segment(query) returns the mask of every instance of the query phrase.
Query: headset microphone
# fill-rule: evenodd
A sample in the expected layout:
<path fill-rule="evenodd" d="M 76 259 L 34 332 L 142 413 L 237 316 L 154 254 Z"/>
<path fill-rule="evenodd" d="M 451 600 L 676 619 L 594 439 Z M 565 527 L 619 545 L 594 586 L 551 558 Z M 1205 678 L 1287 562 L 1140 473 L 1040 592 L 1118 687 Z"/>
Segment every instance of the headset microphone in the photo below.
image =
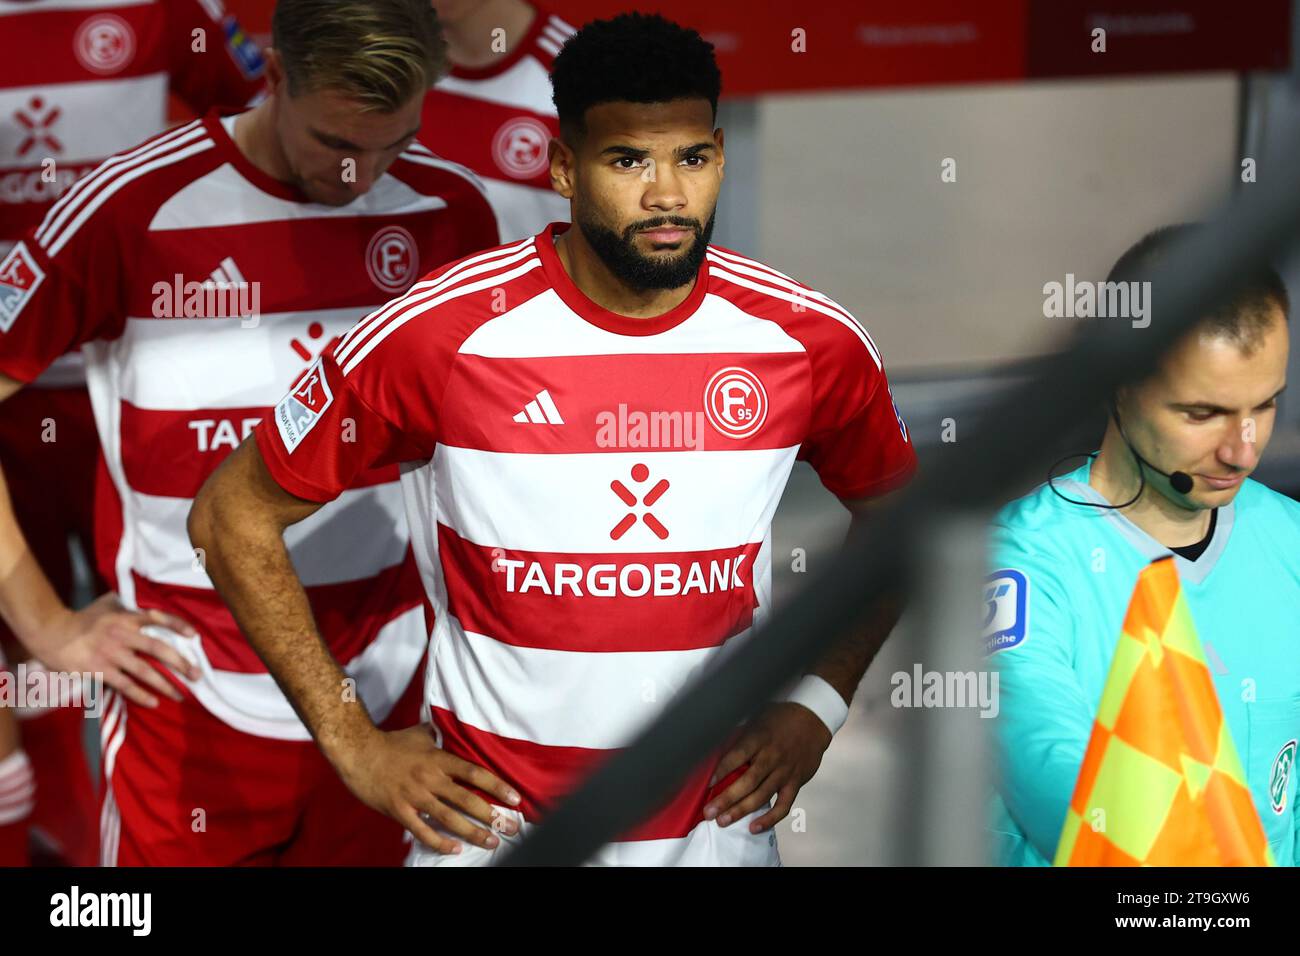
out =
<path fill-rule="evenodd" d="M 1121 424 L 1116 406 L 1112 404 L 1111 411 L 1120 435 L 1134 457 L 1139 463 L 1139 472 L 1143 466 L 1169 479 L 1171 488 L 1176 492 L 1184 495 L 1192 490 L 1194 483 L 1192 476 L 1182 471 L 1166 472 L 1158 468 L 1147 461 L 1138 453 L 1125 434 Z"/>
<path fill-rule="evenodd" d="M 1176 471 L 1168 474 L 1170 481 L 1171 488 L 1178 493 L 1184 495 L 1188 493 L 1192 490 L 1194 483 L 1193 478 L 1185 472 L 1180 471 Z"/>
<path fill-rule="evenodd" d="M 1121 438 L 1137 462 L 1140 480 L 1138 492 L 1128 501 L 1119 505 L 1104 505 L 1093 502 L 1067 498 L 1054 488 L 1052 471 L 1064 461 L 1074 456 L 1066 456 L 1055 463 L 1048 472 L 1048 484 L 1057 495 L 1068 502 L 1105 509 L 1119 509 L 1127 507 L 1137 501 L 1145 487 L 1145 467 L 1167 478 L 1172 489 L 1178 494 L 1185 495 L 1191 491 L 1194 486 L 1194 478 L 1189 474 L 1179 470 L 1166 472 L 1156 467 L 1142 457 L 1129 441 L 1122 427 L 1116 406 L 1112 403 L 1111 412 Z M 1086 453 L 1084 457 L 1095 457 L 1095 453 Z"/>

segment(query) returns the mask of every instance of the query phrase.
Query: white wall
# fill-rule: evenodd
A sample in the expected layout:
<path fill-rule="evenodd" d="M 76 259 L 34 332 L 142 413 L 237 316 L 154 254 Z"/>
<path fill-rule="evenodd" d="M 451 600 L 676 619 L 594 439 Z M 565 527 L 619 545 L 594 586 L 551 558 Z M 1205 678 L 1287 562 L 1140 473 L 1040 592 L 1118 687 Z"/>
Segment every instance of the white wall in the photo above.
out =
<path fill-rule="evenodd" d="M 1226 197 L 1238 172 L 1235 75 L 1216 74 L 1139 79 L 1113 79 L 973 87 L 768 97 L 757 102 L 757 257 L 836 298 L 862 320 L 883 350 L 891 371 L 996 365 L 1046 351 L 1067 320 L 1043 318 L 1043 284 L 1066 276 L 1100 278 L 1125 247 L 1156 225 L 1198 217 Z M 957 159 L 957 182 L 940 182 L 940 163 L 946 156 Z"/>

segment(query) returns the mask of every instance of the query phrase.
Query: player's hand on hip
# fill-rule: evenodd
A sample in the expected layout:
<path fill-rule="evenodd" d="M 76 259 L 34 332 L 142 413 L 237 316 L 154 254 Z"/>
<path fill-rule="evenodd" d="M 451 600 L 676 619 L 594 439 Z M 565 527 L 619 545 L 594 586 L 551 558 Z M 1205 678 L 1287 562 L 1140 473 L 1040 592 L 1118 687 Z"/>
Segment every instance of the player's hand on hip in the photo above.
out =
<path fill-rule="evenodd" d="M 440 853 L 460 853 L 462 845 L 454 836 L 487 849 L 494 849 L 500 842 L 497 832 L 513 835 L 519 828 L 511 818 L 496 813 L 487 801 L 461 784 L 469 785 L 496 798 L 503 805 L 516 807 L 521 799 L 513 789 L 489 771 L 449 753 L 438 747 L 427 724 L 390 732 L 379 731 L 365 745 L 356 749 L 355 759 L 339 769 L 344 780 L 362 802 L 398 821 L 425 845 Z M 452 836 L 437 831 L 435 823 Z M 468 817 L 485 825 L 473 823 Z"/>
<path fill-rule="evenodd" d="M 104 683 L 138 705 L 155 708 L 159 702 L 155 692 L 176 700 L 182 700 L 182 693 L 146 659 L 146 655 L 192 679 L 198 679 L 199 669 L 168 643 L 145 632 L 149 628 L 163 627 L 188 637 L 197 636 L 193 628 L 182 619 L 158 610 L 133 611 L 124 607 L 116 594 L 108 593 L 78 611 L 69 610 L 48 625 L 32 649 L 34 656 L 50 669 L 70 673 L 76 672 L 102 674 Z"/>
<path fill-rule="evenodd" d="M 704 817 L 725 827 L 764 806 L 776 795 L 777 801 L 770 811 L 749 824 L 750 832 L 757 833 L 772 827 L 788 814 L 801 787 L 816 773 L 832 735 L 821 719 L 802 705 L 785 702 L 770 705 L 765 711 L 742 728 L 735 742 L 720 760 L 713 777 L 715 782 L 748 762 L 749 768 L 704 807 Z"/>

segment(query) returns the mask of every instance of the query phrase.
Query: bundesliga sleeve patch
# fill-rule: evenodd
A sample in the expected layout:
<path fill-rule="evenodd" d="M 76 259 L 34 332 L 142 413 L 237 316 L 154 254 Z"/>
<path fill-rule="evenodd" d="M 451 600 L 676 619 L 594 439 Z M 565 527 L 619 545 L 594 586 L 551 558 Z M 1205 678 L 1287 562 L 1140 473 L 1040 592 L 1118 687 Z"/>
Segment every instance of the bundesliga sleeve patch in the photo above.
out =
<path fill-rule="evenodd" d="M 8 332 L 24 306 L 30 300 L 45 278 L 45 274 L 21 240 L 13 247 L 0 265 L 0 333 Z"/>
<path fill-rule="evenodd" d="M 233 15 L 226 15 L 221 24 L 231 56 L 246 79 L 252 80 L 262 75 L 264 67 L 264 59 L 259 47 L 243 29 Z"/>
<path fill-rule="evenodd" d="M 892 393 L 892 388 L 888 388 L 888 391 L 895 416 L 904 442 L 910 442 L 908 431 L 907 427 Z"/>
<path fill-rule="evenodd" d="M 275 419 L 281 437 L 288 452 L 292 453 L 319 420 L 333 399 L 321 362 L 319 357 L 294 387 L 276 406 Z"/>
<path fill-rule="evenodd" d="M 1029 587 L 1027 578 L 1022 572 L 1012 569 L 1001 569 L 990 575 L 985 587 L 984 597 L 986 609 L 982 628 L 985 654 L 989 655 L 1015 647 L 1024 642 L 1027 632 L 1027 599 Z"/>

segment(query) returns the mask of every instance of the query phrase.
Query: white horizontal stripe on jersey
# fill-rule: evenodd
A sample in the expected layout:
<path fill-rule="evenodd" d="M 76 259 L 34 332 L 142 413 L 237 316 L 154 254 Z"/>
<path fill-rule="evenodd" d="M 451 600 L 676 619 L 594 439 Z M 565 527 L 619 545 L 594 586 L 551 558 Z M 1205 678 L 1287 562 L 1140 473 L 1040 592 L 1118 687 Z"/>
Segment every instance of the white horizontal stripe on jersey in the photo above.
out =
<path fill-rule="evenodd" d="M 149 173 L 184 160 L 214 147 L 214 140 L 207 138 L 170 153 L 165 154 L 142 165 L 137 165 L 117 177 L 90 196 L 81 210 L 62 231 L 51 235 L 47 250 L 50 256 L 54 257 L 93 213 L 123 187 Z"/>
<path fill-rule="evenodd" d="M 490 275 L 471 283 L 455 286 L 430 298 L 422 296 L 408 297 L 398 302 L 408 303 L 385 324 L 369 336 L 341 369 L 344 375 L 350 374 L 367 355 L 385 339 L 408 321 L 421 315 L 443 303 L 465 295 L 504 284 L 541 266 L 541 261 L 534 256 L 512 269 L 504 273 Z M 350 347 L 360 342 L 360 337 Z"/>
<path fill-rule="evenodd" d="M 497 218 L 501 242 L 510 242 L 523 237 L 536 235 L 551 222 L 568 222 L 570 218 L 570 202 L 547 186 L 542 187 L 483 174 L 483 183 L 488 200 Z"/>
<path fill-rule="evenodd" d="M 551 97 L 551 87 L 547 70 L 536 57 L 527 54 L 503 73 L 485 79 L 464 79 L 453 76 L 444 77 L 435 87 L 439 91 L 494 103 L 508 107 L 522 109 L 544 116 L 556 116 L 556 110 Z"/>
<path fill-rule="evenodd" d="M 682 354 L 715 353 L 722 357 L 738 353 L 780 353 L 805 351 L 803 345 L 775 322 L 749 314 L 721 296 L 706 295 L 695 313 L 677 326 L 651 336 L 627 336 L 608 331 L 576 316 L 552 289 L 548 289 L 478 327 L 463 343 L 459 352 L 496 358 L 516 358 L 627 354 Z"/>
<path fill-rule="evenodd" d="M 183 637 L 162 627 L 156 630 L 181 654 L 199 665 L 201 677 L 196 681 L 180 678 L 203 706 L 216 717 L 237 730 L 262 737 L 286 740 L 310 740 L 310 735 L 269 673 L 244 673 L 214 670 L 203 651 L 200 639 Z M 413 677 L 427 645 L 423 609 L 417 606 L 387 622 L 378 632 L 373 642 L 352 660 L 343 664 L 344 671 L 355 680 L 358 695 L 377 724 L 385 721 Z"/>
<path fill-rule="evenodd" d="M 721 647 L 672 651 L 591 653 L 519 647 L 465 630 L 454 616 L 440 613 L 431 645 L 433 660 L 429 670 L 428 703 L 452 711 L 461 722 L 497 735 L 552 746 L 611 749 L 627 745 L 637 732 L 655 719 L 718 655 Z"/>
<path fill-rule="evenodd" d="M 587 454 L 532 454 L 491 452 L 438 445 L 434 454 L 437 519 L 470 542 L 491 548 L 546 552 L 641 554 L 738 548 L 764 540 L 798 448 L 703 451 L 615 451 Z M 670 487 L 651 508 L 628 508 L 609 486 L 615 478 L 627 482 L 634 464 L 645 464 L 649 471 L 648 487 L 667 477 Z M 611 529 L 628 513 L 649 510 L 668 529 L 669 537 L 662 540 L 640 520 L 617 540 L 610 537 Z M 715 490 L 731 486 L 755 491 L 745 497 L 744 506 L 719 513 Z M 768 488 L 766 500 L 755 489 Z M 562 500 L 557 498 L 556 489 L 564 489 Z"/>
<path fill-rule="evenodd" d="M 710 256 L 712 263 L 710 273 L 716 279 L 728 281 L 757 292 L 801 306 L 827 315 L 851 330 L 867 349 L 879 370 L 883 368 L 881 357 L 874 344 L 861 325 L 837 308 L 833 308 L 807 296 L 803 291 L 798 295 L 744 278 L 722 267 L 725 263 Z"/>
<path fill-rule="evenodd" d="M 346 361 L 364 339 L 388 320 L 414 304 L 420 304 L 441 292 L 470 278 L 503 268 L 535 254 L 532 238 L 514 245 L 473 255 L 431 278 L 417 282 L 401 297 L 392 301 L 356 323 L 344 336 L 333 355 L 339 363 Z"/>
<path fill-rule="evenodd" d="M 47 246 L 73 215 L 79 212 L 87 202 L 91 202 L 108 184 L 125 171 L 194 142 L 211 141 L 200 121 L 196 120 L 163 134 L 155 140 L 108 159 L 95 170 L 78 181 L 69 192 L 53 205 L 36 231 L 35 237 L 42 246 Z"/>
<path fill-rule="evenodd" d="M 131 356 L 118 373 L 119 397 L 137 407 L 158 410 L 239 408 L 275 405 L 307 365 L 290 345 L 295 340 L 313 352 L 319 352 L 328 341 L 350 329 L 364 308 L 348 308 L 262 314 L 255 326 L 243 327 L 241 318 L 129 318 L 112 354 Z M 313 321 L 321 324 L 324 331 L 318 339 L 309 339 L 306 330 Z M 209 276 L 185 276 L 183 281 L 206 281 Z"/>
<path fill-rule="evenodd" d="M 305 587 L 368 579 L 404 560 L 409 538 L 406 530 L 404 504 L 397 481 L 343 491 L 337 499 L 285 531 L 284 538 L 297 573 Z M 130 568 L 155 583 L 210 590 L 212 584 L 196 557 L 185 526 L 192 503 L 190 499 L 157 496 L 131 491 L 123 501 L 124 519 L 135 532 L 133 553 L 129 555 Z"/>
<path fill-rule="evenodd" d="M 536 41 L 539 47 L 553 57 L 557 56 L 560 51 L 561 44 L 551 39 L 545 33 L 539 35 Z"/>
<path fill-rule="evenodd" d="M 56 129 L 60 148 L 56 163 L 66 166 L 102 161 L 120 149 L 123 143 L 137 143 L 155 134 L 163 120 L 167 101 L 167 79 L 164 73 L 118 79 L 101 79 L 89 82 L 54 84 L 0 89 L 0 116 L 11 117 L 23 110 L 37 96 L 61 110 L 62 120 Z M 0 170 L 39 168 L 46 152 L 38 147 L 24 156 L 0 161 Z M 112 110 L 103 108 L 107 96 L 111 96 Z M 21 131 L 14 127 L 6 136 L 21 136 Z"/>
<path fill-rule="evenodd" d="M 23 0 L 23 2 L 0 2 L 0 16 L 82 10 L 108 10 L 154 4 L 158 0 Z"/>
<path fill-rule="evenodd" d="M 389 173 L 382 176 L 367 193 L 344 206 L 330 206 L 320 203 L 295 202 L 249 187 L 246 179 L 231 164 L 225 164 L 187 185 L 163 203 L 150 222 L 149 231 L 207 228 L 267 222 L 357 218 L 368 216 L 384 216 L 387 223 L 397 217 L 447 208 L 447 201 L 441 197 L 423 195 Z"/>

